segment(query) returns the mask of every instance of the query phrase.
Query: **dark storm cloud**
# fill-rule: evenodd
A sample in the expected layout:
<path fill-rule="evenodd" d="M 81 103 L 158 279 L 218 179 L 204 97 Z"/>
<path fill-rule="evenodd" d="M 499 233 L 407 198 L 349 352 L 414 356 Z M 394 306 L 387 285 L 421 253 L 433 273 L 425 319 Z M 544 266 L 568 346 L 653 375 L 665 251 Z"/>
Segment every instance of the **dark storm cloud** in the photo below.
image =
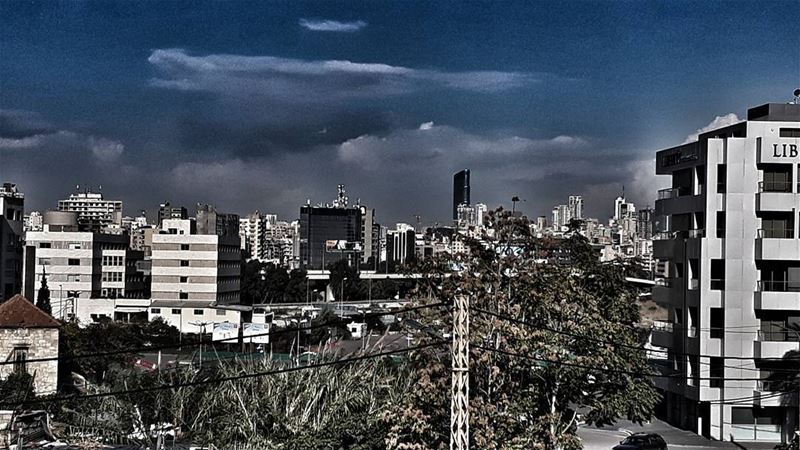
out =
<path fill-rule="evenodd" d="M 42 119 L 39 115 L 29 111 L 9 110 L 0 110 L 0 139 L 18 139 L 31 138 L 40 135 L 52 133 L 56 131 L 51 125 Z"/>

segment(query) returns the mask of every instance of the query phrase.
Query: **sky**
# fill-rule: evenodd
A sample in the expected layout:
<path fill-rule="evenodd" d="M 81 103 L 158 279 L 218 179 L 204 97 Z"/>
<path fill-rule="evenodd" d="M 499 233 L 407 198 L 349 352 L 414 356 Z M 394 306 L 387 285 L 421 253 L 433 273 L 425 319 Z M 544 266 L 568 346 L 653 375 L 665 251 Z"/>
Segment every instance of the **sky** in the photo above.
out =
<path fill-rule="evenodd" d="M 737 122 L 750 107 L 769 102 L 787 102 L 800 84 L 800 1 L 710 1 L 460 2 L 142 1 L 0 2 L 0 181 L 16 183 L 26 195 L 26 211 L 52 209 L 78 185 L 101 186 L 105 197 L 123 200 L 125 215 L 154 214 L 164 200 L 192 208 L 198 202 L 214 204 L 220 211 L 244 214 L 257 210 L 291 220 L 298 217 L 300 204 L 332 201 L 341 182 L 351 198 L 376 209 L 377 221 L 390 226 L 396 222 L 447 223 L 452 209 L 452 174 L 466 167 L 471 170 L 473 202 L 508 206 L 513 195 L 524 200 L 517 207 L 530 216 L 546 215 L 570 195 L 583 195 L 586 215 L 604 219 L 612 214 L 613 199 L 622 192 L 640 207 L 653 204 L 657 189 L 670 181 L 654 175 L 653 159 L 657 150 L 681 144 L 708 125 Z"/>

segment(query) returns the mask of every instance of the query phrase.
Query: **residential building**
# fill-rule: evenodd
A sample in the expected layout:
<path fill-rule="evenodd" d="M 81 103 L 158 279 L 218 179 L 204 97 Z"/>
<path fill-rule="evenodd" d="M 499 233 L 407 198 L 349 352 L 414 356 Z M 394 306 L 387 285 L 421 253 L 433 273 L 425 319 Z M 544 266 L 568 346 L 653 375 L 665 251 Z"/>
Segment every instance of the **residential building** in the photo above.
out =
<path fill-rule="evenodd" d="M 474 227 L 478 225 L 478 221 L 476 209 L 474 207 L 467 204 L 460 204 L 457 209 L 457 228 L 461 229 L 465 229 L 470 227 Z"/>
<path fill-rule="evenodd" d="M 43 221 L 41 213 L 37 211 L 32 211 L 31 213 L 23 216 L 23 231 L 41 231 L 43 226 Z"/>
<path fill-rule="evenodd" d="M 158 227 L 160 228 L 164 220 L 169 219 L 188 219 L 188 212 L 186 208 L 181 206 L 173 206 L 168 202 L 164 202 L 159 205 L 158 220 Z"/>
<path fill-rule="evenodd" d="M 76 213 L 49 211 L 44 214 L 44 231 L 26 233 L 25 258 L 23 278 L 23 291 L 26 298 L 36 300 L 42 279 L 46 277 L 50 291 L 50 299 L 54 316 L 64 319 L 74 317 L 86 323 L 104 316 L 115 319 L 118 308 L 141 308 L 146 295 L 145 275 L 137 269 L 137 263 L 143 259 L 143 253 L 129 249 L 129 236 L 80 230 Z"/>
<path fill-rule="evenodd" d="M 374 262 L 379 257 L 378 253 L 379 245 L 379 229 L 380 225 L 375 221 L 375 210 L 362 205 L 361 206 L 361 233 L 363 245 L 363 252 L 361 258 L 361 263 L 368 263 L 372 257 Z"/>
<path fill-rule="evenodd" d="M 583 219 L 583 200 L 581 196 L 573 195 L 568 197 L 568 206 L 570 219 Z"/>
<path fill-rule="evenodd" d="M 471 205 L 470 192 L 470 169 L 465 169 L 453 175 L 453 195 L 452 216 L 453 220 L 458 220 L 458 207 L 461 205 Z"/>
<path fill-rule="evenodd" d="M 161 232 L 152 236 L 151 272 L 152 276 L 150 318 L 163 317 L 167 322 L 179 327 L 183 333 L 199 333 L 205 325 L 215 322 L 239 322 L 239 313 L 234 311 L 229 312 L 220 305 L 239 304 L 240 272 L 240 243 L 238 235 L 201 234 L 194 229 L 192 220 L 164 219 Z"/>
<path fill-rule="evenodd" d="M 478 203 L 473 207 L 475 208 L 476 222 L 476 226 L 484 226 L 488 209 L 487 205 L 482 203 Z"/>
<path fill-rule="evenodd" d="M 22 278 L 23 232 L 24 196 L 17 188 L 15 184 L 9 183 L 3 183 L 0 187 L 0 302 L 21 292 Z"/>
<path fill-rule="evenodd" d="M 786 392 L 769 379 L 782 370 L 796 370 L 796 364 L 789 359 L 800 350 L 800 337 L 794 329 L 800 321 L 800 241 L 798 232 L 800 141 L 800 104 L 768 104 L 749 109 L 745 121 L 699 134 L 699 140 L 657 152 L 656 174 L 671 176 L 671 188 L 660 191 L 654 213 L 662 218 L 665 230 L 654 243 L 653 253 L 660 277 L 653 289 L 653 300 L 669 308 L 669 321 L 653 331 L 653 345 L 669 349 L 667 365 L 673 379 L 657 378 L 656 383 L 664 394 L 663 412 L 669 422 L 717 440 L 787 442 L 797 430 L 798 392 Z"/>
<path fill-rule="evenodd" d="M 74 212 L 78 214 L 78 220 L 80 224 L 92 227 L 96 229 L 111 227 L 121 228 L 122 222 L 122 201 L 116 200 L 105 200 L 101 192 L 96 193 L 86 188 L 83 192 L 77 192 L 72 194 L 66 199 L 58 201 L 58 210 L 66 212 Z"/>
<path fill-rule="evenodd" d="M 258 210 L 239 220 L 239 232 L 241 249 L 244 251 L 248 259 L 260 261 L 266 260 L 266 239 L 268 223 L 267 217 Z"/>
<path fill-rule="evenodd" d="M 236 214 L 230 214 L 217 212 L 216 208 L 212 205 L 198 204 L 196 215 L 196 225 L 197 233 L 204 235 L 215 234 L 221 236 L 226 236 L 239 237 L 239 233 L 240 217 Z"/>
<path fill-rule="evenodd" d="M 49 315 L 34 305 L 20 294 L 0 304 L 0 353 L 7 364 L 0 365 L 0 380 L 4 380 L 13 372 L 27 373 L 33 376 L 33 390 L 36 395 L 50 395 L 56 392 L 58 385 L 59 332 L 60 324 Z"/>

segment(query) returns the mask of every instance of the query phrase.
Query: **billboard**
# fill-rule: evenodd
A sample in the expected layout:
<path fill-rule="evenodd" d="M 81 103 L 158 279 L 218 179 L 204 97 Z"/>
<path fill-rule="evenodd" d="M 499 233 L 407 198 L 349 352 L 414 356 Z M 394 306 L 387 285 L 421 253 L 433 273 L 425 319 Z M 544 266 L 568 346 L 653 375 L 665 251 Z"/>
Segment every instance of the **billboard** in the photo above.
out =
<path fill-rule="evenodd" d="M 245 343 L 265 344 L 269 344 L 270 341 L 268 333 L 270 332 L 271 323 L 243 323 L 243 338 Z"/>
<path fill-rule="evenodd" d="M 235 343 L 238 338 L 238 333 L 239 325 L 234 323 L 226 322 L 222 323 L 213 323 L 212 341 L 225 341 L 229 343 Z"/>

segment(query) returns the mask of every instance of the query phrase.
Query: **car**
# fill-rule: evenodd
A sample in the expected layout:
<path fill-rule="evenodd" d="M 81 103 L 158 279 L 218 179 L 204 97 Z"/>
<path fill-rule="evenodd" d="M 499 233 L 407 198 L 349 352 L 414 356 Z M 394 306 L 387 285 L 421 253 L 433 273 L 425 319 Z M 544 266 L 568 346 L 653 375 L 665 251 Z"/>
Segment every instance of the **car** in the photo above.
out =
<path fill-rule="evenodd" d="M 667 450 L 667 445 L 664 439 L 659 435 L 655 433 L 634 433 L 626 438 L 617 445 L 613 447 L 613 450 Z"/>

